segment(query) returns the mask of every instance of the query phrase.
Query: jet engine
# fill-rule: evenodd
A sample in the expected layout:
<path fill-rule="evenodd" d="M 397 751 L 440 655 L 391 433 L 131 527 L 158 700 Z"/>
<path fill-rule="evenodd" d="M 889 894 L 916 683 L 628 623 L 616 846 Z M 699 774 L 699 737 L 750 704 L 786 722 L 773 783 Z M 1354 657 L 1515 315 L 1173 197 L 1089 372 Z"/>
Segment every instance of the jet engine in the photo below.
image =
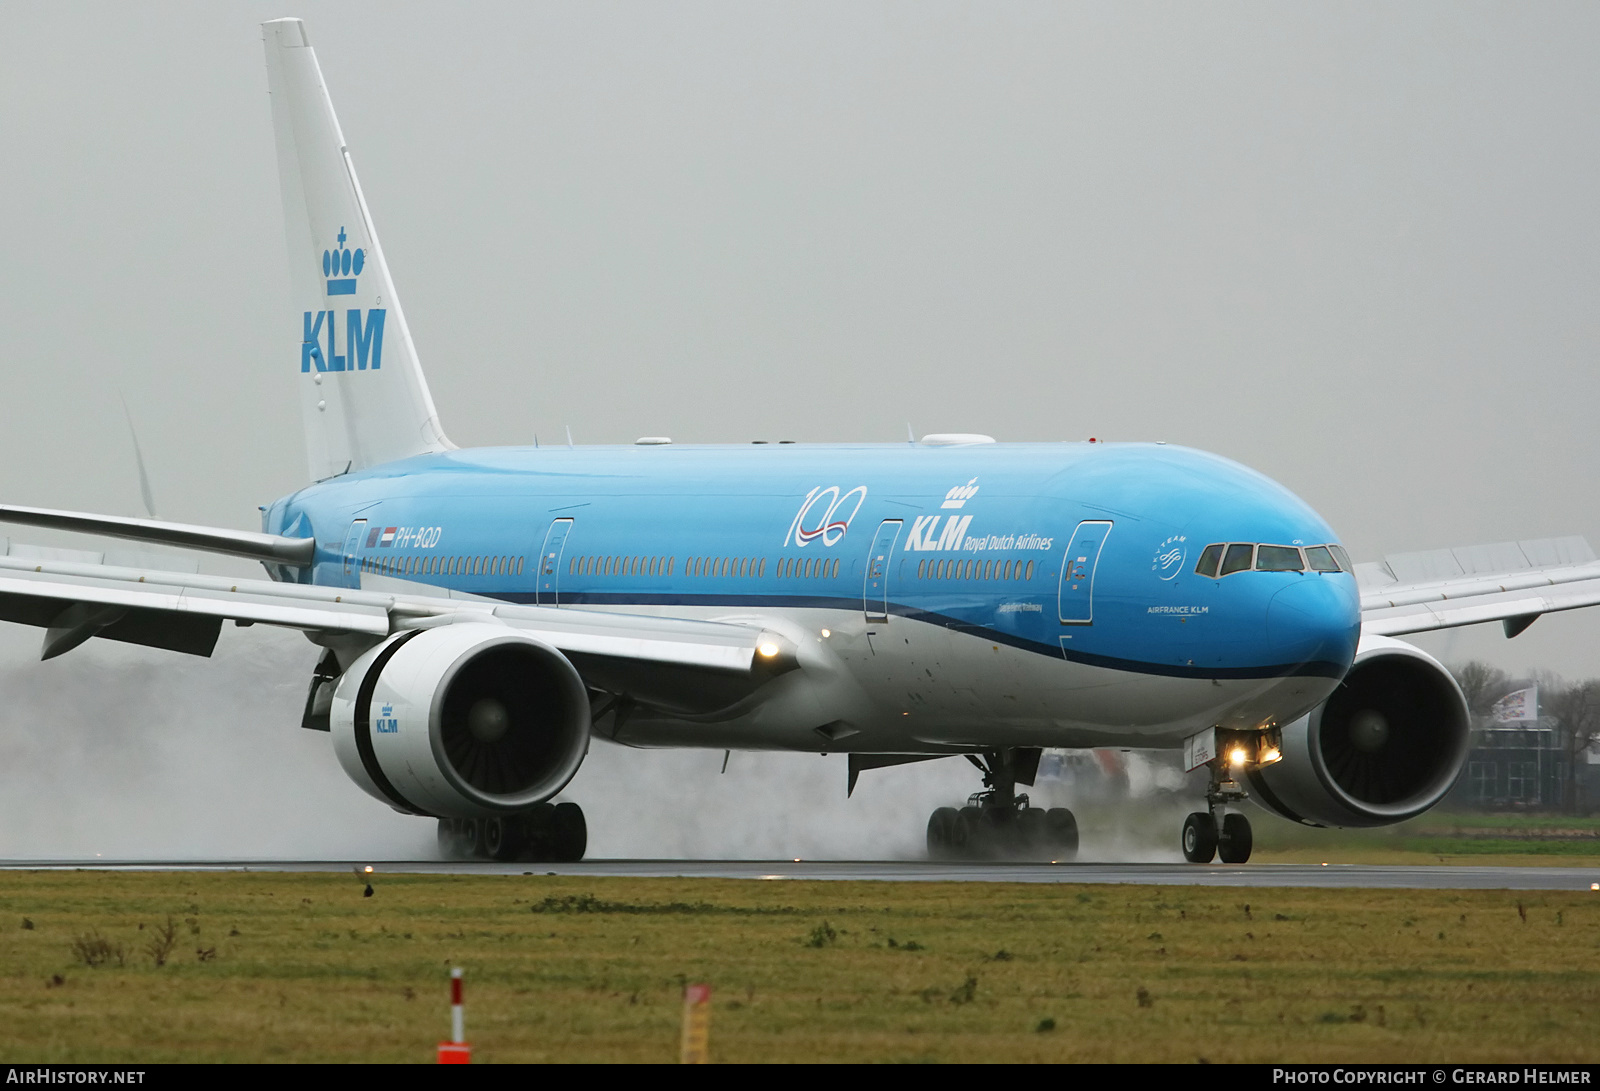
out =
<path fill-rule="evenodd" d="M 553 796 L 568 783 L 587 754 L 591 720 L 587 690 L 574 667 L 558 650 L 513 629 L 489 623 L 460 623 L 394 635 L 362 655 L 339 680 L 331 702 L 330 723 L 337 755 L 347 774 L 364 790 L 402 812 L 452 818 L 486 818 L 523 812 Z"/>
<path fill-rule="evenodd" d="M 1247 778 L 1254 800 L 1279 815 L 1311 826 L 1370 827 L 1396 823 L 1419 815 L 1441 800 L 1459 776 L 1469 748 L 1469 715 L 1463 695 L 1451 675 L 1436 660 L 1414 647 L 1388 637 L 1363 637 L 1353 665 L 1334 694 L 1312 712 L 1282 729 L 1282 760 L 1252 769 Z"/>

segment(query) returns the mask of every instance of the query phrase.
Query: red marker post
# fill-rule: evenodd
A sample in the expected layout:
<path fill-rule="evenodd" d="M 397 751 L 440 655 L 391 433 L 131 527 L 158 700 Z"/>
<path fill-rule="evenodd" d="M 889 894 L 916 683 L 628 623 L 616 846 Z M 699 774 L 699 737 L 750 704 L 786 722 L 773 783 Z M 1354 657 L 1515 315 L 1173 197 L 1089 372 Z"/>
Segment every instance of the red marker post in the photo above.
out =
<path fill-rule="evenodd" d="M 462 969 L 453 967 L 451 976 L 452 1040 L 438 1044 L 438 1064 L 470 1064 L 470 1045 L 464 1040 L 464 1013 L 462 995 Z"/>
<path fill-rule="evenodd" d="M 697 1063 L 702 1064 L 709 1063 L 709 1020 L 711 988 L 706 984 L 690 984 L 685 987 L 684 1000 L 684 1014 L 680 1061 L 686 1064 Z"/>

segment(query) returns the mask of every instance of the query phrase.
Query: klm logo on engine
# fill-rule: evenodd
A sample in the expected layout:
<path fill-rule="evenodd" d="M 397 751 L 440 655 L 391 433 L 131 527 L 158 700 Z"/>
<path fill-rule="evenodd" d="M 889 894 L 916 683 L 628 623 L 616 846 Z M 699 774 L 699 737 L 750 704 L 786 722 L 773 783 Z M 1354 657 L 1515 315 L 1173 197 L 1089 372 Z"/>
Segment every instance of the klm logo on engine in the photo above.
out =
<path fill-rule="evenodd" d="M 393 714 L 392 705 L 387 704 L 381 707 L 380 715 L 375 721 L 375 732 L 380 733 L 398 733 L 399 729 L 398 720 Z"/>
<path fill-rule="evenodd" d="M 343 336 L 341 345 L 340 312 L 332 309 L 315 312 L 303 312 L 301 373 L 377 370 L 381 367 L 385 310 L 352 308 L 343 311 Z M 345 229 L 340 229 L 337 248 L 323 251 L 322 270 L 328 296 L 356 295 L 359 277 L 366 263 L 364 249 L 347 249 Z"/>

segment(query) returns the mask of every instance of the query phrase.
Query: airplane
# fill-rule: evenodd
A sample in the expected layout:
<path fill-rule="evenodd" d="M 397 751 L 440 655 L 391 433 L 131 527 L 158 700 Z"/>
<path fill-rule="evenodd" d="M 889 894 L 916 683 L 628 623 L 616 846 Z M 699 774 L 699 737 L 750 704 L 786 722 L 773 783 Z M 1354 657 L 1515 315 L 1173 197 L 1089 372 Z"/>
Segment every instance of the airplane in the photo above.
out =
<path fill-rule="evenodd" d="M 314 51 L 299 19 L 262 24 L 295 306 L 279 365 L 297 380 L 312 483 L 261 508 L 261 532 L 5 505 L 1 521 L 258 560 L 267 578 L 243 579 L 29 556 L 0 556 L 0 620 L 44 628 L 42 659 L 56 658 L 95 637 L 206 656 L 226 623 L 296 628 L 323 651 L 310 677 L 301 727 L 330 733 L 335 758 L 360 789 L 399 812 L 434 819 L 446 855 L 577 861 L 588 847 L 583 810 L 556 798 L 580 771 L 594 736 L 626 746 L 845 753 L 850 792 L 863 771 L 958 756 L 977 766 L 983 789 L 928 816 L 929 855 L 1070 859 L 1080 844 L 1075 814 L 1028 800 L 1045 748 L 1181 750 L 1186 769 L 1208 769 L 1206 807 L 1187 816 L 1178 840 L 1189 862 L 1248 862 L 1254 839 L 1242 800 L 1305 825 L 1357 827 L 1395 823 L 1425 812 L 1451 789 L 1467 756 L 1469 720 L 1461 690 L 1438 661 L 1396 636 L 1499 620 L 1511 638 L 1545 613 L 1600 604 L 1600 563 L 1583 539 L 1563 538 L 1400 555 L 1356 566 L 1324 519 L 1270 478 L 1221 457 L 1165 443 L 1001 443 L 978 433 L 931 434 L 899 444 L 689 446 L 650 436 L 629 445 L 457 449 L 444 432 Z"/>

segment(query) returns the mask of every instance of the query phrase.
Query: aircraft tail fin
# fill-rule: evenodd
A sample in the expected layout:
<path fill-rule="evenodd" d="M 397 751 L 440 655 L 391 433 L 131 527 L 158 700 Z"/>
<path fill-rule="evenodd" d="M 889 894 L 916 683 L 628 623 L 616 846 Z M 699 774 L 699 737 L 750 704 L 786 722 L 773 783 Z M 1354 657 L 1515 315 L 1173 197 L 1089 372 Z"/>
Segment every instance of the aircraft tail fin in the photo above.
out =
<path fill-rule="evenodd" d="M 312 478 L 319 479 L 411 456 L 454 449 L 444 434 L 313 49 L 300 19 L 281 19 L 262 24 L 295 306 L 300 313 L 298 351 L 290 364 L 297 373 Z"/>

